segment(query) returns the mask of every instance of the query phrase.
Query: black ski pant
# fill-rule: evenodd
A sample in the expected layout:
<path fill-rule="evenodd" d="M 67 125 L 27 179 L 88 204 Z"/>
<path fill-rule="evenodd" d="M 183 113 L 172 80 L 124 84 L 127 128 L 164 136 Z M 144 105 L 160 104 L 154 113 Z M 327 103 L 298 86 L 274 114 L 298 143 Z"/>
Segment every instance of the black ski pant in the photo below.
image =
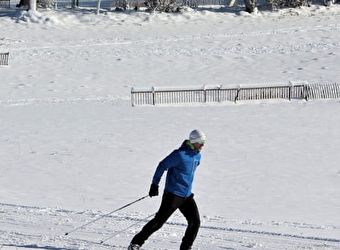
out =
<path fill-rule="evenodd" d="M 200 225 L 200 218 L 197 206 L 192 194 L 190 197 L 184 198 L 165 191 L 163 195 L 161 205 L 158 211 L 153 219 L 147 223 L 139 233 L 132 239 L 131 243 L 134 244 L 143 245 L 144 243 L 155 231 L 159 230 L 172 214 L 178 209 L 179 209 L 186 219 L 188 223 L 186 231 L 181 244 L 180 250 L 185 250 L 190 249 L 197 235 Z"/>

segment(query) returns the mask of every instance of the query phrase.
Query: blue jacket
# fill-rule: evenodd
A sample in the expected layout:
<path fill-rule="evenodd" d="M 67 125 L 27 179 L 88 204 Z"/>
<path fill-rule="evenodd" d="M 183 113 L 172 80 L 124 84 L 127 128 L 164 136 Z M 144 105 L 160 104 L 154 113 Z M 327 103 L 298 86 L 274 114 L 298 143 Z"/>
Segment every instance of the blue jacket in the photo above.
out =
<path fill-rule="evenodd" d="M 166 191 L 181 197 L 189 197 L 192 193 L 192 185 L 196 168 L 200 164 L 201 154 L 197 150 L 193 148 L 192 144 L 187 140 L 183 142 L 180 148 L 175 150 L 169 155 L 160 162 L 157 168 L 153 177 L 152 184 L 158 185 L 164 172 L 167 171 L 165 190 Z"/>

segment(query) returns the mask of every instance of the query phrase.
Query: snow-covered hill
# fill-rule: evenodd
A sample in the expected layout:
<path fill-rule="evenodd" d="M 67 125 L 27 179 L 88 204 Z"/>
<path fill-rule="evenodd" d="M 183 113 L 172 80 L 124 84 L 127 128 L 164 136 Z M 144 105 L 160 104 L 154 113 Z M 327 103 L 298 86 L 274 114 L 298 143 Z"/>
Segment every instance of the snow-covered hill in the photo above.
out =
<path fill-rule="evenodd" d="M 262 12 L 252 15 L 238 10 L 226 8 L 194 11 L 189 9 L 182 14 L 150 14 L 143 12 L 120 13 L 103 11 L 97 16 L 94 10 L 41 10 L 38 14 L 11 10 L 0 10 L 0 52 L 10 52 L 10 66 L 0 68 L 0 248 L 5 250 L 16 249 L 124 249 L 135 234 L 157 210 L 160 201 L 159 197 L 145 199 L 123 210 L 103 218 L 66 236 L 66 233 L 147 194 L 153 172 L 159 161 L 180 144 L 194 128 L 202 129 L 207 134 L 207 142 L 202 153 L 202 163 L 197 172 L 194 190 L 202 218 L 202 226 L 193 249 L 340 249 L 340 155 L 339 100 L 305 101 L 265 101 L 162 107 L 131 107 L 130 98 L 131 86 L 140 88 L 213 85 L 272 84 L 293 81 L 307 81 L 313 83 L 339 83 L 338 71 L 340 48 L 340 5 L 328 7 L 314 5 L 309 8 L 287 9 L 276 12 Z M 185 219 L 177 212 L 166 225 L 145 243 L 144 249 L 177 249 L 185 227 Z"/>
<path fill-rule="evenodd" d="M 102 218 L 103 213 L 96 211 L 86 211 L 66 210 L 55 208 L 21 206 L 6 204 L 0 204 L 2 208 L 2 223 L 7 227 L 1 230 L 1 240 L 6 243 L 1 244 L 3 249 L 113 249 L 126 249 L 127 241 L 139 227 L 147 222 L 148 215 L 142 219 L 145 215 L 135 212 L 124 212 Z M 292 223 L 286 222 L 272 222 L 265 224 L 250 221 L 238 221 L 219 216 L 208 217 L 203 215 L 203 224 L 196 242 L 197 249 L 247 249 L 252 248 L 269 249 L 338 249 L 340 240 L 335 238 L 328 238 L 312 236 L 320 231 L 338 231 L 339 228 L 301 223 L 297 222 Z M 145 249 L 177 249 L 179 240 L 184 232 L 186 226 L 181 215 L 177 212 L 160 231 L 156 232 L 146 244 Z M 80 226 L 97 219 L 94 223 L 69 234 L 65 235 L 72 226 Z M 285 228 L 288 233 L 279 233 L 274 230 Z M 297 234 L 289 233 L 289 230 L 301 232 Z M 264 227 L 271 230 L 263 231 Z"/>

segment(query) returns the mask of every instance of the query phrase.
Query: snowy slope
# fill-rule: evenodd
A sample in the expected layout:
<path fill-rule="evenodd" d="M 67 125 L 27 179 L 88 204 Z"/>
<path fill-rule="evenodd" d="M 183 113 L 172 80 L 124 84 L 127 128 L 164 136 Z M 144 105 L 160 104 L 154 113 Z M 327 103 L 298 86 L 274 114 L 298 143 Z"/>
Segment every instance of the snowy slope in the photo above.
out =
<path fill-rule="evenodd" d="M 146 199 L 65 236 L 66 233 L 147 194 L 153 172 L 158 162 L 180 144 L 193 128 L 201 128 L 207 135 L 207 143 L 203 151 L 202 163 L 197 172 L 194 190 L 202 217 L 202 226 L 194 249 L 340 249 L 340 170 L 339 166 L 340 130 L 339 100 L 309 101 L 275 101 L 228 103 L 212 105 L 190 105 L 173 107 L 130 107 L 130 87 L 148 88 L 152 86 L 162 87 L 277 83 L 305 80 L 312 83 L 338 82 L 340 42 L 339 6 L 325 7 L 316 5 L 309 8 L 260 13 L 253 15 L 232 9 L 188 10 L 182 14 L 148 14 L 143 12 L 121 13 L 102 11 L 100 16 L 89 10 L 67 11 L 42 10 L 38 14 L 15 11 L 1 11 L 0 24 L 0 52 L 10 52 L 10 67 L 0 67 L 0 226 L 0 248 L 8 249 L 124 249 L 134 235 L 157 209 L 160 201 L 159 197 Z M 145 244 L 145 249 L 177 249 L 186 225 L 182 216 L 176 213 L 166 225 Z M 110 237 L 104 244 L 99 242 Z"/>
<path fill-rule="evenodd" d="M 140 213 L 130 212 L 118 213 L 112 216 L 105 217 L 101 220 L 102 212 L 88 211 L 73 211 L 61 209 L 41 207 L 18 206 L 6 204 L 1 204 L 3 211 L 3 222 L 6 226 L 6 230 L 1 230 L 1 237 L 6 243 L 1 244 L 3 249 L 100 249 L 126 249 L 127 240 L 135 234 L 140 226 L 146 223 L 148 217 Z M 282 223 L 272 222 L 268 224 L 256 223 L 248 221 L 236 221 L 219 216 L 209 217 L 203 215 L 201 229 L 196 241 L 197 249 L 247 249 L 251 248 L 266 249 L 339 249 L 339 239 L 312 236 L 319 231 L 335 231 L 340 229 L 301 223 Z M 186 226 L 180 214 L 176 212 L 174 216 L 157 232 L 146 242 L 145 249 L 177 249 L 179 240 L 184 232 Z M 65 236 L 65 232 L 75 224 L 86 224 L 96 219 L 100 219 L 91 225 Z M 301 233 L 277 233 L 274 229 L 285 227 L 287 231 L 298 231 Z M 272 228 L 266 232 L 263 228 Z"/>

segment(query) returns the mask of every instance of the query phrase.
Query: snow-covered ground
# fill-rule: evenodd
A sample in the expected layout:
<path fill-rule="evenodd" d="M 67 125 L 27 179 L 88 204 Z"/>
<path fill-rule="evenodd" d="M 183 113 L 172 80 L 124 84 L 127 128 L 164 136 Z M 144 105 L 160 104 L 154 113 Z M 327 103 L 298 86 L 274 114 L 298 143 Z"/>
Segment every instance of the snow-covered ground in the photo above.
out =
<path fill-rule="evenodd" d="M 9 66 L 0 68 L 0 249 L 73 249 L 124 249 L 159 206 L 160 198 L 147 198 L 107 217 L 100 217 L 147 194 L 153 173 L 158 162 L 181 143 L 192 129 L 199 128 L 207 134 L 207 142 L 202 152 L 202 163 L 197 171 L 194 190 L 202 218 L 202 226 L 194 247 L 201 250 L 222 249 L 340 249 L 340 105 L 339 100 L 298 101 L 262 101 L 214 104 L 152 107 L 131 107 L 130 96 L 131 88 L 170 87 L 200 87 L 204 85 L 275 84 L 292 81 L 307 81 L 311 83 L 339 83 L 340 27 L 340 4 L 329 7 L 314 4 L 311 8 L 287 9 L 276 12 L 261 11 L 252 15 L 235 8 L 186 9 L 182 14 L 151 14 L 143 12 L 120 13 L 103 10 L 96 16 L 96 10 L 40 10 L 38 14 L 17 10 L 0 10 L 0 52 L 10 52 Z M 180 240 L 185 229 L 185 222 L 180 213 L 176 213 L 163 228 L 150 238 L 142 249 L 178 249 Z M 66 236 L 65 233 L 98 218 L 95 222 Z"/>

